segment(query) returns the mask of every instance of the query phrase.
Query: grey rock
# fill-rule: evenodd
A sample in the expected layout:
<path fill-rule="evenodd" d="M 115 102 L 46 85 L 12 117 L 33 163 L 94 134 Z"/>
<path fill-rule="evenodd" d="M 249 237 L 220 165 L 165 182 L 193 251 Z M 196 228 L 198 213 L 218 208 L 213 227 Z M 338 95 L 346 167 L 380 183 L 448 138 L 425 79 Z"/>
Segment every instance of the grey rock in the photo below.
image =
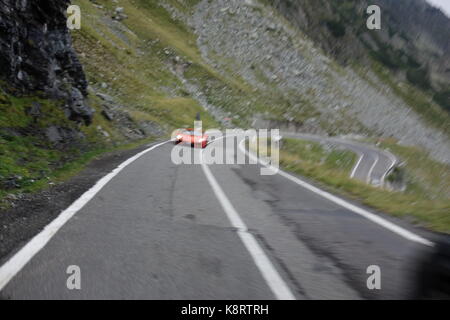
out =
<path fill-rule="evenodd" d="M 59 132 L 59 128 L 55 126 L 50 126 L 52 127 L 47 128 L 46 133 L 47 139 L 51 142 L 53 143 L 57 143 L 61 141 L 62 139 L 62 137 Z"/>
<path fill-rule="evenodd" d="M 140 127 L 145 134 L 145 135 L 150 136 L 161 136 L 165 134 L 166 132 L 159 124 L 153 121 L 149 121 L 147 120 L 145 121 L 140 121 L 139 124 Z"/>
<path fill-rule="evenodd" d="M 72 88 L 70 98 L 69 96 L 67 107 L 68 105 L 69 119 L 78 122 L 83 122 L 87 125 L 91 124 L 94 112 L 94 110 L 88 106 L 82 94 L 76 87 Z"/>
<path fill-rule="evenodd" d="M 42 108 L 41 104 L 37 102 L 33 102 L 30 107 L 26 109 L 27 114 L 35 118 L 39 117 L 41 114 L 41 108 Z"/>
<path fill-rule="evenodd" d="M 109 121 L 113 121 L 114 120 L 114 116 L 113 111 L 112 113 L 109 109 L 105 108 L 104 109 L 101 113 L 103 117 Z"/>
<path fill-rule="evenodd" d="M 96 97 L 97 96 L 103 100 L 104 101 L 108 103 L 114 103 L 114 98 L 109 95 L 102 93 L 96 93 Z"/>
<path fill-rule="evenodd" d="M 73 142 L 84 138 L 84 135 L 80 132 L 72 128 L 65 128 L 58 126 L 55 125 L 48 127 L 45 132 L 47 138 L 51 143 L 56 144 L 64 144 Z"/>
<path fill-rule="evenodd" d="M 55 0 L 50 7 L 45 0 L 27 1 L 3 0 L 0 4 L 0 68 L 2 72 L 1 76 L 17 88 L 24 92 L 39 90 L 48 92 L 54 87 L 55 83 L 64 84 L 65 82 L 78 88 L 84 95 L 87 84 L 84 73 L 73 49 L 68 29 L 64 27 L 66 23 L 65 12 L 71 1 L 66 0 Z M 57 89 L 64 91 L 63 86 Z M 63 77 L 67 81 L 62 81 Z"/>

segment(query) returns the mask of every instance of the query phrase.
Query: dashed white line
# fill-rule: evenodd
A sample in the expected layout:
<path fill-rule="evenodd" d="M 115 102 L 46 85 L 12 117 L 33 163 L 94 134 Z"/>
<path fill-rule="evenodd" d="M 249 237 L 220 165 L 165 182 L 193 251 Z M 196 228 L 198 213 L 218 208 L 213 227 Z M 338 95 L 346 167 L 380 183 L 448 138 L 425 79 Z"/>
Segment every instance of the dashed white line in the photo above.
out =
<path fill-rule="evenodd" d="M 351 173 L 350 178 L 354 178 L 356 172 L 358 168 L 364 157 L 364 154 L 361 154 L 358 161 L 357 162 L 353 169 Z"/>
<path fill-rule="evenodd" d="M 145 154 L 170 141 L 166 141 L 155 145 L 141 152 L 122 163 L 118 167 L 98 181 L 92 188 L 87 191 L 78 199 L 49 224 L 38 234 L 33 238 L 21 249 L 2 266 L 0 268 L 0 291 L 8 284 L 15 275 L 19 273 L 22 269 L 51 239 L 61 228 L 99 192 L 102 188 L 126 167 Z"/>
<path fill-rule="evenodd" d="M 375 156 L 376 158 L 374 159 L 376 159 L 368 172 L 367 179 L 367 183 L 370 184 L 371 184 L 372 180 L 372 173 L 379 160 L 379 156 L 377 153 Z"/>

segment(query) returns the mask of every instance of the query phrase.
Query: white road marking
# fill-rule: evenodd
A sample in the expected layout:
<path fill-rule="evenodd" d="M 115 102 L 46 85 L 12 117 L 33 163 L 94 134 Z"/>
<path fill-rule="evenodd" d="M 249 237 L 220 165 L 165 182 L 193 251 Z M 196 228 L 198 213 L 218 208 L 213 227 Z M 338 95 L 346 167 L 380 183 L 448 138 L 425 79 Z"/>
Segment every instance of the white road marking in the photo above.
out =
<path fill-rule="evenodd" d="M 269 259 L 252 234 L 248 232 L 248 228 L 222 189 L 209 168 L 206 164 L 202 163 L 201 165 L 206 177 L 229 220 L 232 226 L 238 230 L 237 233 L 241 240 L 253 259 L 256 265 L 269 287 L 272 291 L 277 299 L 282 300 L 295 300 L 295 297 L 291 291 Z M 203 151 L 201 151 L 201 159 L 203 159 Z"/>
<path fill-rule="evenodd" d="M 313 192 L 341 206 L 387 229 L 408 240 L 429 246 L 434 246 L 434 243 L 401 227 L 391 222 L 384 219 L 379 216 L 346 201 L 316 187 L 277 168 L 272 168 L 276 172 L 281 175 L 304 188 Z M 264 165 L 252 152 L 248 152 L 243 145 L 245 140 L 242 140 L 239 144 L 240 150 Z M 269 165 L 268 168 L 271 168 Z"/>
<path fill-rule="evenodd" d="M 0 268 L 0 291 L 8 284 L 15 275 L 19 273 L 22 269 L 51 239 L 58 231 L 67 222 L 93 198 L 102 188 L 126 167 L 145 154 L 165 144 L 170 141 L 166 141 L 155 145 L 145 150 L 125 161 L 110 173 L 98 181 L 92 188 L 87 191 L 70 206 L 33 238 L 21 249 L 2 266 Z"/>
<path fill-rule="evenodd" d="M 382 187 L 384 186 L 386 175 L 391 171 L 393 167 L 397 164 L 398 160 L 393 154 L 385 150 L 380 149 L 373 146 L 364 146 L 364 147 L 369 149 L 379 154 L 384 154 L 392 162 L 388 169 L 385 171 L 381 179 L 380 183 Z M 351 146 L 362 147 L 357 144 L 353 143 L 350 141 L 345 141 L 343 145 L 347 144 Z M 335 140 L 338 142 L 336 143 L 341 143 L 340 140 Z M 353 152 L 357 152 L 355 151 L 353 150 Z"/>
<path fill-rule="evenodd" d="M 350 178 L 354 178 L 354 176 L 358 168 L 364 157 L 364 154 L 361 154 L 358 161 L 357 162 L 353 169 L 351 173 Z"/>
<path fill-rule="evenodd" d="M 376 154 L 376 159 L 368 172 L 367 179 L 367 183 L 370 184 L 371 184 L 372 180 L 372 173 L 379 160 L 379 156 L 380 155 Z"/>
<path fill-rule="evenodd" d="M 397 163 L 397 160 L 395 156 L 394 156 L 390 153 L 386 151 L 384 151 L 384 152 L 392 162 L 392 163 L 388 169 L 383 175 L 381 179 L 381 185 L 383 186 L 385 185 L 385 181 L 386 177 L 388 174 L 394 167 Z"/>
<path fill-rule="evenodd" d="M 350 175 L 350 178 L 354 178 L 357 170 L 366 154 L 351 148 L 354 147 L 361 148 L 361 145 L 355 143 L 351 141 L 346 141 L 341 139 L 325 138 L 318 136 L 310 135 L 306 134 L 294 135 L 287 133 L 282 134 L 303 140 L 310 140 L 315 141 L 320 140 L 325 141 L 329 141 L 345 147 L 347 149 L 360 156 Z M 378 148 L 367 146 L 363 147 L 378 153 L 382 153 L 389 158 L 392 162 L 388 169 L 384 173 L 380 181 L 380 185 L 384 186 L 386 176 L 392 169 L 396 165 L 397 161 L 398 161 L 396 157 L 389 152 L 385 150 L 379 150 Z M 370 183 L 370 173 L 365 180 Z M 377 164 L 375 162 L 374 166 Z"/>

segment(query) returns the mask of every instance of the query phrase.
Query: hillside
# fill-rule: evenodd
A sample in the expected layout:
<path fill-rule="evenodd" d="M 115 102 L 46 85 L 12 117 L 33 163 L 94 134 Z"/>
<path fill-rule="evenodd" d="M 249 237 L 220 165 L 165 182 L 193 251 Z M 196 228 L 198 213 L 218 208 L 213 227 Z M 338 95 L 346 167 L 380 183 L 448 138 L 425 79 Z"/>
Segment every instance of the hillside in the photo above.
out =
<path fill-rule="evenodd" d="M 258 109 L 253 102 L 251 120 L 272 120 L 271 126 L 296 128 L 300 130 L 332 134 L 356 133 L 366 135 L 395 137 L 406 144 L 419 145 L 427 148 L 439 160 L 449 162 L 449 115 L 443 108 L 432 102 L 432 95 L 404 81 L 398 80 L 395 74 L 375 59 L 361 53 L 369 65 L 354 59 L 352 64 L 346 65 L 335 61 L 330 53 L 323 52 L 320 47 L 326 39 L 313 41 L 300 29 L 292 23 L 295 19 L 285 20 L 282 15 L 264 2 L 248 1 L 216 1 L 212 3 L 202 1 L 195 8 L 193 15 L 180 18 L 193 28 L 198 37 L 198 44 L 204 58 L 224 74 L 237 75 L 256 88 L 259 96 L 270 96 L 276 104 Z M 313 21 L 318 24 L 323 23 L 319 8 L 315 10 L 316 6 L 311 6 L 311 10 L 318 12 Z M 326 0 L 322 7 L 328 7 L 336 2 Z M 175 17 L 182 17 L 181 13 L 172 8 Z M 259 125 L 266 126 L 268 121 L 262 121 Z"/>
<path fill-rule="evenodd" d="M 432 87 L 437 91 L 448 89 L 450 82 L 449 64 L 450 52 L 450 46 L 448 42 L 450 35 L 450 20 L 439 10 L 431 6 L 424 0 L 401 1 L 389 0 L 365 1 L 321 1 L 319 6 L 317 1 L 299 0 L 301 1 L 271 0 L 271 4 L 283 13 L 289 20 L 307 33 L 319 45 L 327 52 L 338 58 L 340 62 L 346 64 L 359 60 L 367 61 L 367 57 L 371 55 L 393 71 L 397 72 L 406 78 L 408 70 L 411 74 L 415 70 L 423 70 L 429 82 L 425 85 Z M 365 9 L 372 4 L 380 6 L 382 13 L 382 26 L 380 31 L 372 32 L 366 28 Z"/>
<path fill-rule="evenodd" d="M 27 2 L 25 9 L 11 1 L 2 2 L 0 49 L 2 73 L 0 109 L 1 153 L 0 177 L 3 195 L 22 190 L 33 190 L 36 184 L 43 186 L 53 179 L 54 170 L 65 170 L 66 165 L 88 153 L 98 154 L 112 147 L 168 135 L 175 127 L 189 126 L 199 111 L 206 126 L 275 127 L 283 129 L 333 135 L 349 134 L 361 137 L 389 137 L 403 144 L 418 147 L 431 154 L 431 157 L 442 162 L 450 163 L 450 137 L 449 112 L 432 100 L 445 94 L 447 77 L 442 66 L 448 62 L 448 47 L 445 47 L 445 33 L 435 32 L 435 25 L 430 26 L 430 35 L 443 34 L 444 39 L 434 35 L 424 39 L 427 49 L 432 43 L 438 51 L 443 50 L 443 56 L 422 60 L 432 56 L 424 52 L 417 41 L 413 44 L 407 43 L 395 50 L 403 50 L 421 66 L 412 66 L 414 73 L 425 65 L 429 66 L 430 88 L 420 88 L 420 85 L 407 80 L 408 68 L 401 65 L 398 72 L 385 63 L 378 53 L 365 46 L 363 40 L 368 36 L 358 33 L 358 27 L 350 27 L 343 39 L 335 39 L 326 25 L 327 18 L 321 15 L 332 13 L 337 2 L 322 0 L 323 6 L 313 5 L 311 1 L 77 0 L 72 2 L 82 8 L 82 29 L 69 32 L 65 27 L 64 11 L 69 1 L 55 1 L 51 7 L 44 1 Z M 340 22 L 348 11 L 350 17 L 359 16 L 352 1 L 338 2 L 348 10 L 331 17 Z M 436 25 L 449 24 L 436 12 L 417 13 L 423 21 L 428 18 L 424 14 L 436 14 Z M 388 23 L 400 35 L 402 28 L 409 28 L 407 22 Z M 14 27 L 17 22 L 28 26 L 26 34 Z M 382 1 L 396 12 L 393 2 Z M 395 45 L 396 41 L 381 40 L 383 44 Z M 19 43 L 18 49 L 9 46 L 9 43 Z"/>

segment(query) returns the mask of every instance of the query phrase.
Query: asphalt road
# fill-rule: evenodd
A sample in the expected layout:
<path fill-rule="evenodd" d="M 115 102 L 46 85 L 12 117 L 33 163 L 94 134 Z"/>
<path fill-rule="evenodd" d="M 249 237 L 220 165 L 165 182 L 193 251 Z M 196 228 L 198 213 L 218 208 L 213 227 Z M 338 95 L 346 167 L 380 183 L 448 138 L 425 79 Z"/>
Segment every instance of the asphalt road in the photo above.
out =
<path fill-rule="evenodd" d="M 324 143 L 329 143 L 333 145 L 342 147 L 351 151 L 358 155 L 358 159 L 351 173 L 351 177 L 377 186 L 383 186 L 384 184 L 387 173 L 398 163 L 398 159 L 393 155 L 387 151 L 378 149 L 374 147 L 353 141 L 339 138 L 321 137 L 323 136 L 295 133 L 283 133 L 283 136 Z"/>
<path fill-rule="evenodd" d="M 294 299 L 402 299 L 408 297 L 416 281 L 414 275 L 417 257 L 430 248 L 425 245 L 412 241 L 301 186 L 281 175 L 260 176 L 260 164 L 232 164 L 228 165 L 174 164 L 171 159 L 173 148 L 193 151 L 190 147 L 168 143 L 152 150 L 124 168 L 75 214 L 25 266 L 14 271 L 15 275 L 0 292 L 0 298 L 7 299 L 264 299 L 289 298 L 290 293 Z M 366 283 L 369 275 L 365 272 L 370 264 L 381 267 L 381 290 L 368 290 Z M 81 269 L 81 290 L 69 290 L 66 284 L 69 276 L 66 271 L 73 264 Z M 379 214 L 385 219 L 426 237 L 432 236 L 405 223 Z M 227 155 L 233 159 L 239 150 L 235 146 L 231 148 L 233 137 L 225 139 Z M 194 158 L 199 160 L 201 150 L 194 149 Z M 5 264 L 0 271 L 0 278 L 5 275 Z M 7 270 L 14 270 L 14 263 L 10 263 Z"/>

